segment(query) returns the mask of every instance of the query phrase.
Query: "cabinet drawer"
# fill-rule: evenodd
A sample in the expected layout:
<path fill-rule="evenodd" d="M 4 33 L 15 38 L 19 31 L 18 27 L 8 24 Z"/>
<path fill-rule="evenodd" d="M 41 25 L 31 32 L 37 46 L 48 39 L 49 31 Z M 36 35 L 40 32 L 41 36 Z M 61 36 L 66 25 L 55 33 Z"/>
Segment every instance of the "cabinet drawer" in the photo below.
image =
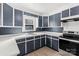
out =
<path fill-rule="evenodd" d="M 23 39 L 16 39 L 16 41 L 17 43 L 22 42 L 26 41 L 25 40 L 25 38 L 21 38 Z"/>
<path fill-rule="evenodd" d="M 52 36 L 52 38 L 58 39 L 58 37 Z"/>
<path fill-rule="evenodd" d="M 30 37 L 26 38 L 26 40 L 31 40 L 35 38 L 33 37 Z"/>
<path fill-rule="evenodd" d="M 45 37 L 45 35 L 41 35 L 41 37 Z"/>
<path fill-rule="evenodd" d="M 40 36 L 35 36 L 35 38 L 40 38 Z"/>

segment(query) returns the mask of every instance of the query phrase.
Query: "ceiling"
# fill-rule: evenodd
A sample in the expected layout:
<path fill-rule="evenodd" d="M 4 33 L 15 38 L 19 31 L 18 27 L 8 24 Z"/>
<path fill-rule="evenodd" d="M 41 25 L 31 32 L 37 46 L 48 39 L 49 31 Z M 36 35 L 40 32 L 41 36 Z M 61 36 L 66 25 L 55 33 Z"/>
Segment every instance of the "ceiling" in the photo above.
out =
<path fill-rule="evenodd" d="M 63 8 L 73 5 L 72 3 L 9 3 L 10 5 L 16 8 L 17 8 L 27 11 L 32 12 L 43 15 L 51 14 L 52 12 L 61 8 Z"/>

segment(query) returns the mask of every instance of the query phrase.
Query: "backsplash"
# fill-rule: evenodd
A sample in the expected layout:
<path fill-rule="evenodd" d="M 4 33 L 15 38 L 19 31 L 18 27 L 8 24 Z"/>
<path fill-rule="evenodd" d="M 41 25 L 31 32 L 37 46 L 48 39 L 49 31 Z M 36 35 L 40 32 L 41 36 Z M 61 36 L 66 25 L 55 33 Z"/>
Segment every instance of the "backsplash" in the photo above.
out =
<path fill-rule="evenodd" d="M 79 21 L 72 21 L 68 22 L 62 23 L 63 28 L 64 26 L 64 31 L 78 31 L 79 33 Z"/>
<path fill-rule="evenodd" d="M 35 30 L 37 31 L 45 31 L 56 32 L 63 32 L 63 27 L 52 27 L 42 28 L 40 27 Z"/>
<path fill-rule="evenodd" d="M 8 27 L 0 27 L 0 35 L 12 34 L 21 33 L 22 32 L 22 28 L 18 28 Z"/>

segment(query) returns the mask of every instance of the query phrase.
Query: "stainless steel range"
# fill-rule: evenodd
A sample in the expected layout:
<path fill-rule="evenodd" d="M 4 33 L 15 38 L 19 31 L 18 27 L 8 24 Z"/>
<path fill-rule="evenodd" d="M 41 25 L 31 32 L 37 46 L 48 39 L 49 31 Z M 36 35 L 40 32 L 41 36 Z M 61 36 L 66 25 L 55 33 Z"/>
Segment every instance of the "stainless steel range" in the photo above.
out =
<path fill-rule="evenodd" d="M 60 36 L 59 45 L 60 49 L 64 50 L 71 53 L 75 55 L 78 55 L 79 57 L 79 33 L 77 32 L 69 31 L 67 31 L 63 33 L 63 36 Z"/>

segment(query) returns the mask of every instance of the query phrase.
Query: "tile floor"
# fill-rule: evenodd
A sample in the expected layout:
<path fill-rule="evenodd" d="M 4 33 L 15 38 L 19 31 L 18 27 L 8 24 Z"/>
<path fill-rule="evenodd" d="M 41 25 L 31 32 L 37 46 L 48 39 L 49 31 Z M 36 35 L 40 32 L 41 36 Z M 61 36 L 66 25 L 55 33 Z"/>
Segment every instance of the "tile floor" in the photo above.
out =
<path fill-rule="evenodd" d="M 44 48 L 41 48 L 37 50 L 26 55 L 27 56 L 73 56 L 73 55 L 64 51 L 60 50 L 60 52 L 58 52 L 47 47 L 42 47 Z"/>
<path fill-rule="evenodd" d="M 41 48 L 31 53 L 27 54 L 27 56 L 53 56 L 51 55 L 56 56 L 58 56 L 56 55 L 60 56 L 60 54 L 58 54 L 58 52 L 47 47 L 42 47 L 44 48 Z"/>

